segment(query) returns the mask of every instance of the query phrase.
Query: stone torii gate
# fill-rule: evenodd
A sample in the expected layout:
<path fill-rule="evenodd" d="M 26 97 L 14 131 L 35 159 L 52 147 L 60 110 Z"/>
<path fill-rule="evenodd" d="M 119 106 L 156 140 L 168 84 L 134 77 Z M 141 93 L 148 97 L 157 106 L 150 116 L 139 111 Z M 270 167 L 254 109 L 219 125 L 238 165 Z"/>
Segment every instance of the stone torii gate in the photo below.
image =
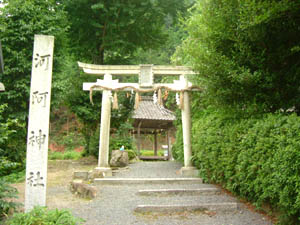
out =
<path fill-rule="evenodd" d="M 181 169 L 181 174 L 189 176 L 197 174 L 197 169 L 193 167 L 191 159 L 192 155 L 191 142 L 191 125 L 190 108 L 189 95 L 188 91 L 199 90 L 199 89 L 195 87 L 187 79 L 188 75 L 196 74 L 189 68 L 182 66 L 156 66 L 147 64 L 145 65 L 95 65 L 78 62 L 79 67 L 82 68 L 85 73 L 95 75 L 104 75 L 104 80 L 97 79 L 97 82 L 91 83 L 83 83 L 83 90 L 92 92 L 94 90 L 103 91 L 102 97 L 101 120 L 100 129 L 99 152 L 98 167 L 95 168 L 96 173 L 100 172 L 107 176 L 112 176 L 112 171 L 109 164 L 109 143 L 110 129 L 111 107 L 111 91 L 134 91 L 138 93 L 148 92 L 152 92 L 164 89 L 181 93 L 181 107 L 183 132 L 184 152 L 184 165 Z M 139 83 L 121 83 L 117 80 L 112 80 L 112 75 L 139 75 Z M 154 75 L 159 75 L 168 76 L 175 75 L 180 76 L 180 80 L 174 80 L 173 83 L 154 83 Z"/>
<path fill-rule="evenodd" d="M 0 40 L 0 74 L 4 73 L 4 67 L 3 56 L 1 42 Z M 6 91 L 5 90 L 4 84 L 0 82 L 0 92 L 2 91 Z"/>

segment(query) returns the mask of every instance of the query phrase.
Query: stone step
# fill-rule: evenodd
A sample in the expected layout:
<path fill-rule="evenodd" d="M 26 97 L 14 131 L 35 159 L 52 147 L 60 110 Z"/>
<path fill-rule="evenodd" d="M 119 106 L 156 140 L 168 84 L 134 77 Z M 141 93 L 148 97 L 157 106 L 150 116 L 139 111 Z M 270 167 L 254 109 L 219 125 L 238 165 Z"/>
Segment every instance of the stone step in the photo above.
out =
<path fill-rule="evenodd" d="M 224 202 L 222 203 L 205 203 L 195 204 L 191 205 L 191 204 L 170 205 L 138 205 L 135 209 L 134 211 L 138 213 L 142 213 L 161 212 L 169 213 L 174 212 L 195 211 L 201 210 L 200 211 L 208 210 L 211 211 L 230 211 L 237 210 L 239 205 L 235 202 Z"/>
<path fill-rule="evenodd" d="M 93 180 L 95 184 L 107 184 L 111 185 L 118 184 L 128 184 L 126 185 L 133 184 L 170 184 L 186 183 L 193 183 L 193 184 L 197 183 L 201 184 L 202 183 L 202 179 L 198 178 L 97 178 Z"/>
<path fill-rule="evenodd" d="M 200 195 L 166 195 L 139 195 L 140 197 L 141 202 L 137 204 L 158 205 L 170 205 L 168 204 L 177 205 L 195 205 L 209 203 L 209 204 L 214 203 L 232 202 L 236 202 L 235 198 L 231 196 L 220 194 L 204 194 Z"/>
<path fill-rule="evenodd" d="M 170 196 L 174 195 L 185 196 L 187 195 L 192 196 L 197 195 L 216 194 L 220 194 L 221 190 L 218 188 L 209 187 L 207 188 L 188 189 L 184 188 L 185 189 L 156 189 L 140 190 L 136 193 L 139 195 L 146 196 Z"/>

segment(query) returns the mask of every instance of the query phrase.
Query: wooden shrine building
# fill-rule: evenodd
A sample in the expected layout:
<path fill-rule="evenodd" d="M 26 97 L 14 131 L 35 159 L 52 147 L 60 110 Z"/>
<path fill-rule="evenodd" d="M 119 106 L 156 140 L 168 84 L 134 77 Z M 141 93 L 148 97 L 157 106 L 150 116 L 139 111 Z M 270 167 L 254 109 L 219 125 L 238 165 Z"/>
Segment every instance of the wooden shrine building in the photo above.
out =
<path fill-rule="evenodd" d="M 176 118 L 173 112 L 165 108 L 161 105 L 153 101 L 153 97 L 149 96 L 141 96 L 141 98 L 138 106 L 135 110 L 132 117 L 134 119 L 133 123 L 134 129 L 134 133 L 137 134 L 137 144 L 138 154 L 141 159 L 166 159 L 164 160 L 170 159 L 171 155 L 170 129 L 174 127 L 173 122 Z M 153 140 L 153 144 L 154 156 L 141 156 L 140 152 L 141 148 L 141 135 L 152 135 L 154 136 Z M 158 145 L 157 134 L 161 133 L 163 130 L 167 135 L 168 156 L 157 156 Z"/>

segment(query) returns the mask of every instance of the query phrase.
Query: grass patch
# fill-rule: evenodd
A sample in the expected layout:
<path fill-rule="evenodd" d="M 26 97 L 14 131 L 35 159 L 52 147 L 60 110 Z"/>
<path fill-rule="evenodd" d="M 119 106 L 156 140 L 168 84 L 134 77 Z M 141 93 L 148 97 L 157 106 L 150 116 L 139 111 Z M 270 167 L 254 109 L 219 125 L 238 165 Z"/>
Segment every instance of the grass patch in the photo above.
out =
<path fill-rule="evenodd" d="M 10 225 L 30 224 L 34 225 L 34 224 L 38 225 L 55 224 L 61 224 L 76 225 L 83 224 L 84 220 L 73 216 L 70 211 L 66 210 L 60 210 L 56 209 L 52 210 L 49 210 L 45 207 L 35 207 L 33 210 L 27 213 L 17 213 L 13 215 L 13 217 L 8 220 L 5 224 Z"/>
<path fill-rule="evenodd" d="M 141 150 L 140 152 L 141 156 L 154 156 L 154 150 Z M 158 150 L 157 153 L 158 156 L 164 156 L 164 150 Z"/>
<path fill-rule="evenodd" d="M 49 151 L 48 158 L 50 160 L 77 160 L 81 158 L 82 158 L 82 153 L 74 151 L 58 152 Z"/>

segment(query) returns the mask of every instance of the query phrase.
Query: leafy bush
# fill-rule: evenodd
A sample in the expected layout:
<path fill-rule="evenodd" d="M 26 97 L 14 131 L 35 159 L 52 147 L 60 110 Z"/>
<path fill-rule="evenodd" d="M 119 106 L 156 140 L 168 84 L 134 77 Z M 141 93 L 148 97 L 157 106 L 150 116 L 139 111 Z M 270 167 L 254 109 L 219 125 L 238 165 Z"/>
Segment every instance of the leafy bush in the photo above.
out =
<path fill-rule="evenodd" d="M 125 150 L 128 149 L 132 149 L 133 145 L 133 143 L 132 139 L 129 135 L 129 130 L 132 128 L 130 124 L 126 123 L 123 124 L 122 123 L 116 134 L 110 136 L 109 151 L 109 155 L 111 155 L 111 151 L 114 150 L 120 149 L 121 146 L 124 146 Z M 99 126 L 98 128 L 94 134 L 90 139 L 90 141 L 88 153 L 90 155 L 92 155 L 98 158 L 99 150 Z"/>
<path fill-rule="evenodd" d="M 59 209 L 52 210 L 48 210 L 44 207 L 35 207 L 33 210 L 27 213 L 19 213 L 12 215 L 14 216 L 5 223 L 8 225 L 18 225 L 22 224 L 39 225 L 50 225 L 54 224 L 65 225 L 73 225 L 82 224 L 83 220 L 81 219 L 75 218 L 69 211 L 65 210 L 57 210 Z"/>
<path fill-rule="evenodd" d="M 78 132 L 73 131 L 69 133 L 62 136 L 63 135 L 60 135 L 56 136 L 54 140 L 56 144 L 64 146 L 66 151 L 72 151 L 76 148 L 85 144 L 83 136 Z"/>
<path fill-rule="evenodd" d="M 19 183 L 24 181 L 25 179 L 25 169 L 18 172 L 14 172 L 1 178 L 4 181 L 8 183 Z"/>
<path fill-rule="evenodd" d="M 96 157 L 97 158 L 98 158 L 99 152 L 99 133 L 100 131 L 99 126 L 96 130 L 96 131 L 90 138 L 89 144 L 88 146 L 87 155 L 92 155 Z"/>
<path fill-rule="evenodd" d="M 4 105 L 0 105 L 0 176 L 4 176 L 10 174 L 11 172 L 18 171 L 23 169 L 25 154 L 25 146 L 23 142 L 23 136 L 19 134 L 25 130 L 25 125 L 21 123 L 17 120 L 9 119 L 5 120 L 3 117 L 4 112 L 8 108 L 6 104 L 2 104 Z"/>
<path fill-rule="evenodd" d="M 270 204 L 274 209 L 279 210 L 284 217 L 289 221 L 289 224 L 295 224 L 300 222 L 300 194 L 299 190 L 300 184 L 300 118 L 295 114 L 290 115 L 276 114 L 265 114 L 248 118 L 236 118 L 232 115 L 207 110 L 202 112 L 200 117 L 193 124 L 193 131 L 192 144 L 194 152 L 193 160 L 195 165 L 200 169 L 200 173 L 204 180 L 222 184 L 227 189 L 254 202 L 259 207 L 264 203 Z M 182 143 L 177 143 L 176 152 L 178 158 L 183 156 L 182 147 L 180 153 L 178 150 Z"/>
<path fill-rule="evenodd" d="M 17 189 L 10 186 L 2 179 L 0 179 L 0 222 L 3 217 L 8 215 L 8 214 L 11 209 L 15 210 L 18 205 L 18 204 L 7 199 L 17 198 Z"/>
<path fill-rule="evenodd" d="M 123 145 L 125 149 L 132 149 L 132 138 L 130 137 L 125 137 L 117 136 L 115 137 L 111 137 L 110 140 L 110 150 L 115 150 L 120 149 Z"/>
<path fill-rule="evenodd" d="M 172 146 L 172 152 L 173 158 L 179 161 L 183 162 L 184 160 L 183 143 L 182 126 L 183 125 L 177 125 L 176 139 L 176 143 Z"/>
<path fill-rule="evenodd" d="M 16 169 L 20 166 L 20 163 L 13 162 L 9 161 L 6 157 L 1 157 L 0 155 L 0 176 L 4 176 L 8 174 L 12 171 Z"/>
<path fill-rule="evenodd" d="M 128 151 L 128 156 L 129 160 L 132 160 L 136 158 L 137 156 L 136 152 L 132 150 L 126 150 L 127 153 Z"/>

